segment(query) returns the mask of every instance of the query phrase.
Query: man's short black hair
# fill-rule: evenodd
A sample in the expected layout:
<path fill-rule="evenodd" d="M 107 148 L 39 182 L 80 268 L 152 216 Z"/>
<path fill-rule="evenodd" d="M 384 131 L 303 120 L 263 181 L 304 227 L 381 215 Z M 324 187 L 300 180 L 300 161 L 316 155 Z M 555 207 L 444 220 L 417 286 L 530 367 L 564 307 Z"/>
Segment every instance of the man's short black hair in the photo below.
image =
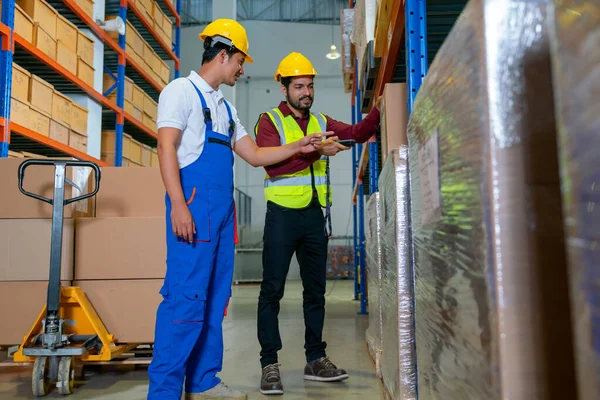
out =
<path fill-rule="evenodd" d="M 222 50 L 226 50 L 226 54 L 231 58 L 236 53 L 240 52 L 237 48 L 229 46 L 221 42 L 217 42 L 212 45 L 213 39 L 212 37 L 207 37 L 204 42 L 204 50 L 202 58 L 202 64 L 212 61 Z"/>
<path fill-rule="evenodd" d="M 281 85 L 283 85 L 288 91 L 289 89 L 289 85 L 291 84 L 292 80 L 293 77 L 282 77 L 281 80 Z"/>

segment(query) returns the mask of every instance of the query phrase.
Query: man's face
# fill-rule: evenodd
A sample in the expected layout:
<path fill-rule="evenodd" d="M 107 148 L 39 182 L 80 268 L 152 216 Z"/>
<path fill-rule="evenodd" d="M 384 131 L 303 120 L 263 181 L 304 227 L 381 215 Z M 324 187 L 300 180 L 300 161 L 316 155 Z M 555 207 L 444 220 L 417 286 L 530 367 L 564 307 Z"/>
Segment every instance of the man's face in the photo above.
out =
<path fill-rule="evenodd" d="M 230 86 L 234 86 L 240 76 L 244 75 L 244 69 L 245 55 L 240 52 L 236 52 L 233 56 L 228 56 L 224 50 L 220 55 L 223 59 L 223 67 L 224 79 L 223 83 L 224 83 Z"/>
<path fill-rule="evenodd" d="M 281 88 L 282 92 L 291 106 L 300 111 L 310 110 L 314 99 L 314 85 L 312 76 L 300 76 L 292 79 L 292 81 L 287 89 L 282 84 Z"/>

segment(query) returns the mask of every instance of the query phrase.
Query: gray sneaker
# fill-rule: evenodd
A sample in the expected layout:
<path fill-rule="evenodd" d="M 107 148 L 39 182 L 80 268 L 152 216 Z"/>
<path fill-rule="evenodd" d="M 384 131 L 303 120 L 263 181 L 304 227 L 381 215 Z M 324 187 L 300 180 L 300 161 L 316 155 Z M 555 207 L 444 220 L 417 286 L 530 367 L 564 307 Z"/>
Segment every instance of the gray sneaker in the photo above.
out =
<path fill-rule="evenodd" d="M 279 368 L 280 364 L 272 364 L 265 366 L 262 370 L 262 375 L 261 380 L 260 393 L 264 395 L 281 395 L 284 393 L 282 384 L 280 374 Z"/>
<path fill-rule="evenodd" d="M 218 400 L 222 399 L 239 400 L 247 400 L 247 395 L 239 391 L 236 391 L 229 388 L 222 381 L 218 385 L 206 391 L 199 393 L 185 393 L 185 400 Z"/>

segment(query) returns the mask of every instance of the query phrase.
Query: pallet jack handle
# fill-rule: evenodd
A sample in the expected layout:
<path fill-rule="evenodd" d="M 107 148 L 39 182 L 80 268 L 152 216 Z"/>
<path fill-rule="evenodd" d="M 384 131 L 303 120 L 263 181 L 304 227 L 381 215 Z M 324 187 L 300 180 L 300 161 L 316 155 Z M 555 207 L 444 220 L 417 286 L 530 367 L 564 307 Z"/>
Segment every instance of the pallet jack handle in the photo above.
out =
<path fill-rule="evenodd" d="M 49 349 L 55 349 L 61 346 L 64 341 L 62 333 L 62 322 L 59 318 L 61 265 L 64 206 L 93 196 L 98 192 L 101 175 L 100 168 L 94 163 L 86 161 L 29 159 L 20 164 L 18 175 L 19 190 L 27 196 L 51 204 L 53 208 L 52 219 L 50 261 L 49 282 L 47 295 L 46 312 L 46 317 L 43 321 L 44 329 L 42 336 L 42 345 Z M 26 168 L 34 165 L 54 167 L 54 191 L 53 198 L 49 199 L 34 193 L 25 190 L 23 186 Z M 92 192 L 71 198 L 65 200 L 65 182 L 77 188 L 75 184 L 66 179 L 66 170 L 68 166 L 77 167 L 89 167 L 95 171 L 95 187 Z"/>
<path fill-rule="evenodd" d="M 18 175 L 19 188 L 22 193 L 28 196 L 47 203 L 54 205 L 54 199 L 49 199 L 31 192 L 25 190 L 23 186 L 26 168 L 33 165 L 48 166 L 54 166 L 56 172 L 56 167 L 62 166 L 63 178 L 66 167 L 72 166 L 75 167 L 88 167 L 93 169 L 95 173 L 95 187 L 93 191 L 89 193 L 69 199 L 63 200 L 63 206 L 65 205 L 92 197 L 98 192 L 101 175 L 100 169 L 96 163 L 85 161 L 57 161 L 51 160 L 29 159 L 20 164 Z M 55 173 L 55 179 L 57 177 Z"/>

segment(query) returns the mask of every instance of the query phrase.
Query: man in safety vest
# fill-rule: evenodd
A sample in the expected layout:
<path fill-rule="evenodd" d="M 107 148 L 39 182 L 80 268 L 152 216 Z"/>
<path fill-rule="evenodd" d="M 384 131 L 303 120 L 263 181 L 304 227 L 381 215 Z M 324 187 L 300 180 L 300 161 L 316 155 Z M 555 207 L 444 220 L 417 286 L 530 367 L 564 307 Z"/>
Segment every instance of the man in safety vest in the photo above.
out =
<path fill-rule="evenodd" d="M 205 45 L 200 73 L 193 72 L 187 77 L 174 80 L 160 94 L 158 110 L 158 148 L 161 172 L 166 190 L 166 214 L 167 272 L 160 293 L 163 297 L 157 313 L 153 359 L 149 368 L 149 400 L 180 400 L 185 380 L 186 399 L 246 399 L 247 395 L 227 388 L 216 375 L 222 369 L 223 351 L 222 322 L 231 291 L 234 262 L 234 244 L 235 236 L 233 164 L 235 152 L 254 167 L 276 163 L 298 154 L 313 152 L 323 139 L 320 133 L 282 147 L 258 148 L 238 119 L 236 110 L 223 96 L 218 87 L 222 84 L 233 86 L 244 71 L 243 62 L 253 62 L 248 53 L 248 41 L 245 30 L 237 21 L 220 19 L 208 25 L 200 35 Z"/>
<path fill-rule="evenodd" d="M 325 310 L 326 269 L 328 237 L 331 230 L 330 223 L 326 226 L 329 215 L 330 196 L 329 189 L 328 157 L 347 149 L 335 139 L 352 139 L 359 143 L 366 142 L 375 132 L 379 124 L 379 110 L 375 106 L 362 122 L 350 126 L 311 109 L 314 97 L 313 79 L 317 74 L 310 61 L 300 53 L 291 53 L 281 61 L 275 75 L 275 80 L 281 83 L 281 90 L 286 99 L 276 108 L 262 114 L 255 129 L 257 144 L 262 147 L 267 146 L 288 145 L 302 139 L 308 134 L 325 131 L 333 131 L 335 136 L 324 141 L 314 153 L 294 156 L 278 164 L 267 167 L 264 188 L 267 208 L 264 232 L 263 275 L 258 307 L 258 337 L 261 347 L 262 376 L 260 390 L 264 394 L 283 394 L 277 354 L 282 347 L 278 324 L 278 314 L 291 259 L 295 252 L 298 259 L 303 286 L 303 302 L 305 326 L 305 350 L 307 363 L 304 370 L 304 379 L 325 382 L 340 381 L 349 378 L 345 370 L 337 368 L 325 354 L 326 343 L 322 339 Z M 323 214 L 322 207 L 326 208 L 326 218 Z"/>

